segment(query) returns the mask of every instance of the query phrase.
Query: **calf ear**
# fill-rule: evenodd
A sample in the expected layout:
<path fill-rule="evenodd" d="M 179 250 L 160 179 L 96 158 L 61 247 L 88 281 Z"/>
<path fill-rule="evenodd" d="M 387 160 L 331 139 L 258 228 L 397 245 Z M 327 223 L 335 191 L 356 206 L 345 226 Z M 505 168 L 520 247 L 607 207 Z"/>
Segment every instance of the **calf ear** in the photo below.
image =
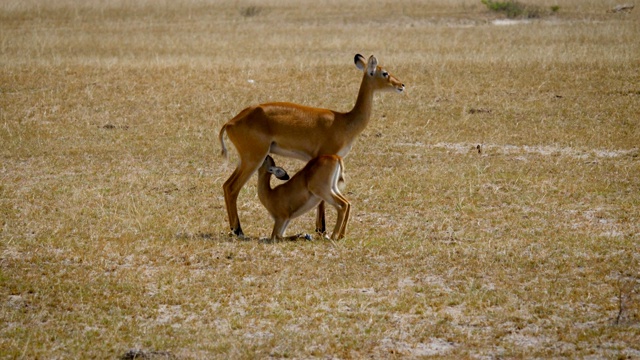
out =
<path fill-rule="evenodd" d="M 271 166 L 273 167 L 269 167 L 268 172 L 274 174 L 276 178 L 280 179 L 281 180 L 289 180 L 289 176 L 285 170 L 283 168 L 275 166 Z"/>
<path fill-rule="evenodd" d="M 279 168 L 275 175 L 279 180 L 283 180 L 285 181 L 290 179 L 289 175 L 287 173 L 284 169 L 280 168 Z"/>
<path fill-rule="evenodd" d="M 356 54 L 354 58 L 354 62 L 357 68 L 360 70 L 364 71 L 366 66 L 366 61 L 364 57 L 360 54 Z"/>

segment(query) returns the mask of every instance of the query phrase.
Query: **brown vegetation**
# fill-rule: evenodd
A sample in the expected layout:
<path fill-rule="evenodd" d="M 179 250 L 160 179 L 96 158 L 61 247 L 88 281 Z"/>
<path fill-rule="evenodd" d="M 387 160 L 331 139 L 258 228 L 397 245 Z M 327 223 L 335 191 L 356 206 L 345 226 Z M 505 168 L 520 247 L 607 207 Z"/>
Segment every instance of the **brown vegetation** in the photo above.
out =
<path fill-rule="evenodd" d="M 479 1 L 284 1 L 124 1 L 27 0 L 0 3 L 0 358 L 180 358 L 413 358 L 432 355 L 448 358 L 640 357 L 640 119 L 639 13 L 610 13 L 611 2 L 566 0 L 555 14 L 502 27 L 491 23 L 498 18 Z M 249 242 L 229 238 L 221 185 L 234 168 L 235 153 L 229 163 L 220 158 L 217 137 L 220 126 L 248 105 L 272 101 L 287 101 L 339 110 L 353 107 L 361 75 L 351 64 L 354 53 L 373 54 L 407 85 L 407 95 L 377 94 L 372 121 L 345 160 L 347 196 L 353 206 L 346 239 L 264 243 L 256 240 L 269 234 L 273 223 L 257 198 L 255 176 L 241 192 L 238 204 Z M 288 232 L 311 232 L 314 227 L 313 213 L 293 221 Z M 299 161 L 276 158 L 291 174 L 304 165 Z M 528 2 L 546 8 L 559 4 L 542 0 Z"/>

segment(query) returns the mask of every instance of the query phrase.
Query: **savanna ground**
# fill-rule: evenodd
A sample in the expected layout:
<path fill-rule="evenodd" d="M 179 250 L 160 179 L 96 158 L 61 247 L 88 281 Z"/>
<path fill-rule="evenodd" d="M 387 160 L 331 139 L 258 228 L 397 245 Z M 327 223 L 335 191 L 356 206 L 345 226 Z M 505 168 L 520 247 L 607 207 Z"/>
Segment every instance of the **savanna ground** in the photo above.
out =
<path fill-rule="evenodd" d="M 628 13 L 610 13 L 616 1 L 529 1 L 544 10 L 538 18 L 507 22 L 476 0 L 404 1 L 124 1 L 29 0 L 0 2 L 0 358 L 8 358 L 413 358 L 429 356 L 448 358 L 640 358 L 640 8 Z M 236 153 L 226 163 L 219 155 L 218 128 L 243 108 L 254 103 L 283 100 L 346 111 L 353 105 L 361 77 L 352 60 L 355 53 L 373 54 L 407 85 L 408 95 L 376 94 L 372 120 L 346 159 L 346 195 L 354 205 L 346 239 L 267 243 L 258 240 L 270 234 L 272 222 L 256 197 L 255 176 L 240 194 L 240 214 L 249 242 L 230 238 L 221 185 L 235 167 Z M 313 213 L 295 220 L 287 233 L 313 231 Z M 290 171 L 303 167 L 301 162 L 277 158 Z M 336 212 L 329 208 L 329 228 Z"/>

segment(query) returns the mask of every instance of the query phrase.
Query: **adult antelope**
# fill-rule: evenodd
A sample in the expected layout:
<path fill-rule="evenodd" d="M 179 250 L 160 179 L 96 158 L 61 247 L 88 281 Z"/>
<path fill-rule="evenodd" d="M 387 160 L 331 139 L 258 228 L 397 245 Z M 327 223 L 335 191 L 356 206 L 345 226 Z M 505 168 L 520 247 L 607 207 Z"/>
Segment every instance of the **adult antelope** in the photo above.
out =
<path fill-rule="evenodd" d="M 269 212 L 275 222 L 270 241 L 281 240 L 290 221 L 295 218 L 306 213 L 323 201 L 336 208 L 337 212 L 337 218 L 331 239 L 336 240 L 344 237 L 350 211 L 350 203 L 340 192 L 338 185 L 343 179 L 343 159 L 336 155 L 321 155 L 309 161 L 304 168 L 290 178 L 285 170 L 276 166 L 271 156 L 267 156 L 258 171 L 258 195 L 261 202 Z M 272 173 L 280 180 L 290 180 L 285 183 L 277 186 L 272 189 L 270 183 Z"/>
<path fill-rule="evenodd" d="M 240 238 L 244 237 L 237 211 L 237 199 L 241 189 L 252 175 L 261 165 L 269 153 L 295 158 L 306 161 L 324 154 L 346 156 L 350 150 L 356 137 L 365 129 L 370 119 L 374 92 L 382 90 L 389 90 L 401 93 L 405 88 L 404 84 L 378 65 L 378 60 L 372 55 L 367 62 L 362 55 L 358 54 L 353 58 L 357 68 L 364 71 L 363 77 L 355 105 L 351 111 L 344 113 L 326 109 L 308 107 L 296 104 L 281 102 L 263 104 L 246 108 L 222 126 L 219 135 L 223 156 L 228 156 L 223 137 L 225 132 L 238 151 L 240 159 L 238 166 L 223 186 L 225 200 L 231 231 Z M 322 202 L 318 209 L 316 224 L 317 231 L 324 232 L 324 207 Z"/>

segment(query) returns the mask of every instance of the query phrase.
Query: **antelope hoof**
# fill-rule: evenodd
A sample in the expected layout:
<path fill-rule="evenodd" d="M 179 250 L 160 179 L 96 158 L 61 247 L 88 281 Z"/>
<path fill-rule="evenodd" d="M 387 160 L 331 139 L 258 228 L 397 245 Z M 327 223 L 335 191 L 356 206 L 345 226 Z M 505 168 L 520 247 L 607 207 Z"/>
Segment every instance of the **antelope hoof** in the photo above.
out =
<path fill-rule="evenodd" d="M 236 236 L 237 238 L 241 240 L 245 240 L 246 238 L 241 228 L 242 227 L 239 227 L 235 229 L 232 229 L 232 234 Z"/>

